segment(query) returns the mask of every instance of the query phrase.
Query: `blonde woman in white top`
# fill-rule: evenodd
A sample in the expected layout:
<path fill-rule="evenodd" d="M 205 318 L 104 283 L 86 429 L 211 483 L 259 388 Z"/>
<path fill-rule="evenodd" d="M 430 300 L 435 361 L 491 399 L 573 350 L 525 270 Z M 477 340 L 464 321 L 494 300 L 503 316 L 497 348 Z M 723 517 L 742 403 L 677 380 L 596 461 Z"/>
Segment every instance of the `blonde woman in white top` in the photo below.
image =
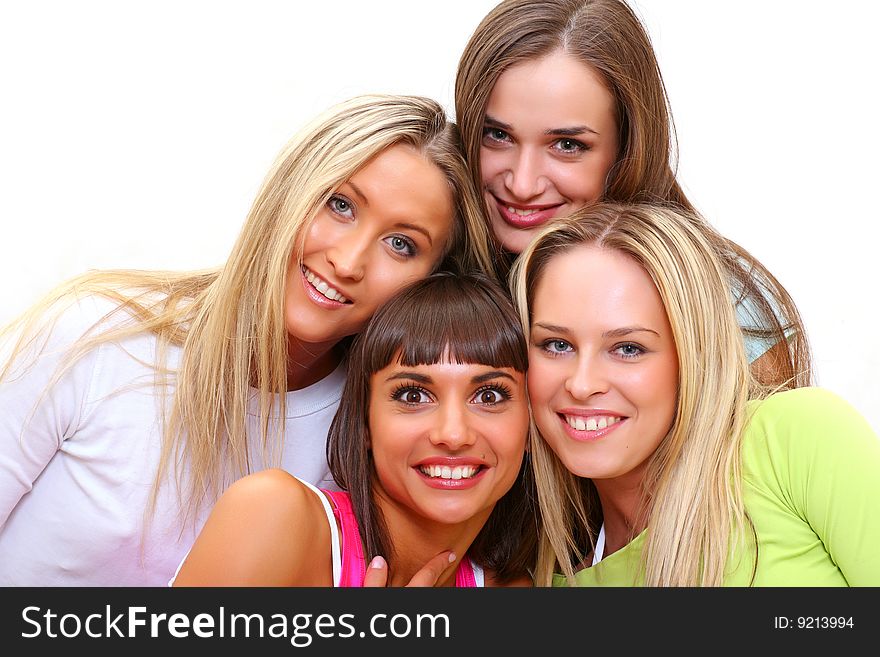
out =
<path fill-rule="evenodd" d="M 325 455 L 326 432 L 339 400 L 348 337 L 360 331 L 378 306 L 404 285 L 429 275 L 448 257 L 467 267 L 484 267 L 488 261 L 485 232 L 459 151 L 457 132 L 437 103 L 418 97 L 369 96 L 343 103 L 321 116 L 286 147 L 267 176 L 227 262 L 216 270 L 196 272 L 93 271 L 65 284 L 3 331 L 0 359 L 0 585 L 165 585 L 188 548 L 217 495 L 241 475 L 279 465 L 313 484 L 326 485 L 331 481 Z"/>

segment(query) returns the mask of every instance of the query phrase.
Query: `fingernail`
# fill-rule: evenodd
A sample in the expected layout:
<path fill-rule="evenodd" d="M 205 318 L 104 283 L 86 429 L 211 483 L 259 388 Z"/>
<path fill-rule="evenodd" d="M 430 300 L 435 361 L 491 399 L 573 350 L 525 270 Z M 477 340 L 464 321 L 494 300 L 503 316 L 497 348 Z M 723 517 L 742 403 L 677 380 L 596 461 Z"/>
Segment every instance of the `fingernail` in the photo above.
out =
<path fill-rule="evenodd" d="M 381 556 L 375 556 L 370 563 L 370 568 L 377 569 L 382 568 L 385 564 L 385 559 Z"/>
<path fill-rule="evenodd" d="M 449 557 L 449 562 L 451 563 L 455 561 L 456 559 L 456 555 L 452 552 L 450 552 Z"/>

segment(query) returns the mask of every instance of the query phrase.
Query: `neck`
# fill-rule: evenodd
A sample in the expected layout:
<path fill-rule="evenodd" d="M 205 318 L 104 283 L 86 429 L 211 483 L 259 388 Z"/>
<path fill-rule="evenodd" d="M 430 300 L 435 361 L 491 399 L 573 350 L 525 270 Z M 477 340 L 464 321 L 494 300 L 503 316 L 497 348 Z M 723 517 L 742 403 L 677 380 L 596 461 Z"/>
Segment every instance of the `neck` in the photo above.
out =
<path fill-rule="evenodd" d="M 605 544 L 604 557 L 609 555 L 629 544 L 646 527 L 646 519 L 641 511 L 644 503 L 644 493 L 640 476 L 634 480 L 624 481 L 620 478 L 612 480 L 594 480 L 601 504 L 605 531 Z"/>
<path fill-rule="evenodd" d="M 446 550 L 452 550 L 457 559 L 447 567 L 438 580 L 436 587 L 455 586 L 455 575 L 460 563 L 491 513 L 491 509 L 460 523 L 448 524 L 420 516 L 377 493 L 377 503 L 383 514 L 389 536 L 393 537 L 394 553 L 389 560 L 390 579 L 389 586 L 406 586 L 417 572 L 422 569 L 429 560 Z"/>
<path fill-rule="evenodd" d="M 340 363 L 342 355 L 339 343 L 325 343 L 315 344 L 303 343 L 293 338 L 289 338 L 288 346 L 287 391 L 300 390 L 313 384 L 329 375 Z"/>

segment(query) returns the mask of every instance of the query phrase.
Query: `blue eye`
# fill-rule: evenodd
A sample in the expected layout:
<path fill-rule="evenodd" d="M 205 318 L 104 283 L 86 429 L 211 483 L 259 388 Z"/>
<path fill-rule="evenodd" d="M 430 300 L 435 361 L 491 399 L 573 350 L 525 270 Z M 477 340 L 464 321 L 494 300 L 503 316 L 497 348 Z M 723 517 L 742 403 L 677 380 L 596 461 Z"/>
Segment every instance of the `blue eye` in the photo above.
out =
<path fill-rule="evenodd" d="M 541 342 L 538 346 L 545 351 L 553 355 L 556 355 L 570 352 L 574 350 L 573 346 L 567 341 L 559 339 L 551 339 Z"/>
<path fill-rule="evenodd" d="M 327 207 L 336 214 L 349 218 L 353 218 L 354 214 L 353 213 L 354 207 L 352 201 L 341 195 L 333 194 L 327 202 Z"/>
<path fill-rule="evenodd" d="M 613 351 L 623 358 L 635 358 L 645 353 L 645 349 L 639 345 L 634 343 L 624 343 L 614 347 Z"/>
<path fill-rule="evenodd" d="M 409 257 L 415 256 L 418 252 L 415 242 L 409 238 L 402 235 L 392 235 L 384 240 L 395 253 Z"/>

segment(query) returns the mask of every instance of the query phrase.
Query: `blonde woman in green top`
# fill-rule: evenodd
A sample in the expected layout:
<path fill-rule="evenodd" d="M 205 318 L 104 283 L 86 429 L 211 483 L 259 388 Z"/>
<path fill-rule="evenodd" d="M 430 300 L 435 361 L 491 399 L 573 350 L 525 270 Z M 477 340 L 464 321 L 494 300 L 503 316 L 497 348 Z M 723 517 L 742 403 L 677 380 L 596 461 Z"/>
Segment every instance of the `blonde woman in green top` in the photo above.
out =
<path fill-rule="evenodd" d="M 830 392 L 813 387 L 775 393 L 760 387 L 751 377 L 722 265 L 691 216 L 672 209 L 646 205 L 595 205 L 546 229 L 523 253 L 512 274 L 512 287 L 529 341 L 529 391 L 536 429 L 531 441 L 543 529 L 535 579 L 537 585 L 760 586 L 880 585 L 880 440 L 854 408 Z"/>

